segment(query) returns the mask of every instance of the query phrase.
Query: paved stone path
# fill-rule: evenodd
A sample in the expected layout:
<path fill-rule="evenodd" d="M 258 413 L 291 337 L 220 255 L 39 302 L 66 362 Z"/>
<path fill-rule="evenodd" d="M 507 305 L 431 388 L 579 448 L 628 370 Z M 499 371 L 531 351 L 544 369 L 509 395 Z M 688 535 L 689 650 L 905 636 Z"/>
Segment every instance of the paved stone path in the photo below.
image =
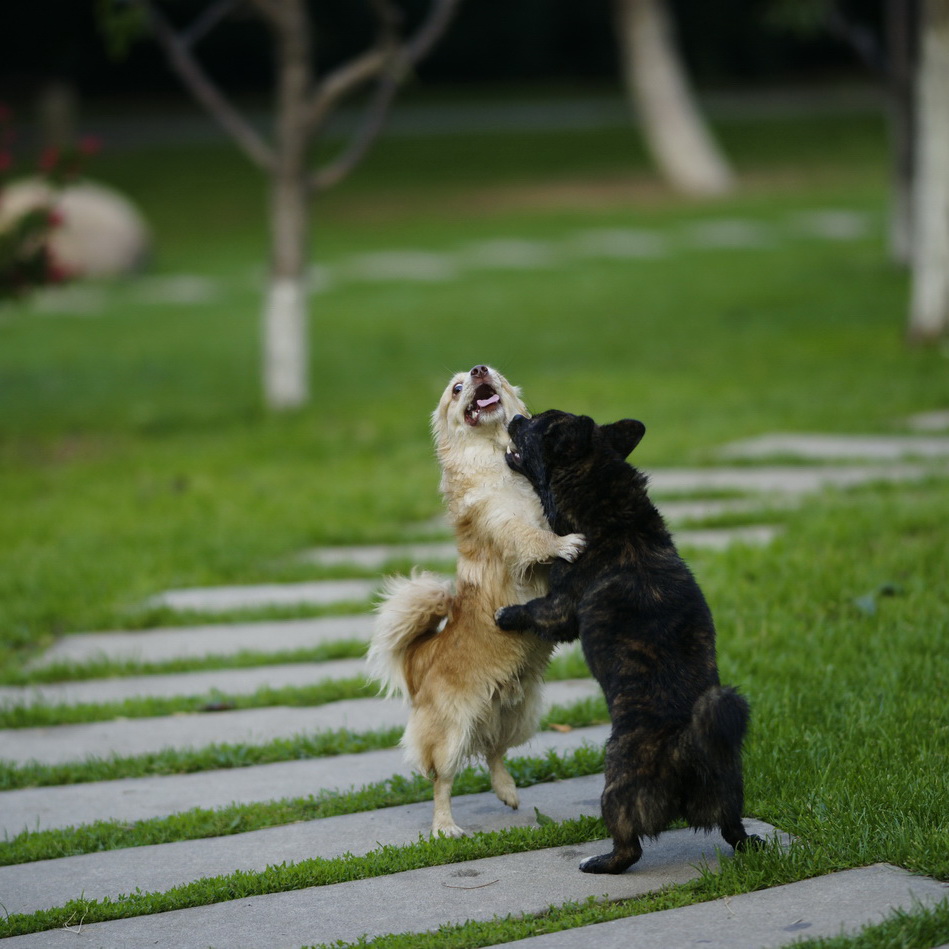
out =
<path fill-rule="evenodd" d="M 650 844 L 635 872 L 605 879 L 578 873 L 576 863 L 603 843 L 516 854 L 83 927 L 79 937 L 58 930 L 11 938 L 4 945 L 44 947 L 79 938 L 89 946 L 293 947 L 386 932 L 419 931 L 453 921 L 538 912 L 572 899 L 620 899 L 693 878 L 704 860 L 716 866 L 718 838 L 672 830 Z M 776 529 L 766 518 L 829 485 L 843 488 L 875 480 L 904 481 L 949 471 L 949 414 L 933 412 L 907 421 L 913 433 L 878 438 L 775 435 L 724 447 L 722 458 L 742 458 L 743 466 L 650 472 L 654 493 L 684 548 L 768 543 Z M 381 845 L 407 845 L 428 832 L 432 805 L 426 802 L 214 838 L 92 853 L 0 869 L 0 900 L 7 913 L 29 913 L 77 898 L 113 899 L 137 889 L 156 893 L 194 880 L 321 857 L 365 854 Z M 0 793 L 0 831 L 6 836 L 114 819 L 125 823 L 207 809 L 355 789 L 409 773 L 398 748 L 224 770 L 23 789 Z M 878 921 L 893 908 L 932 905 L 947 894 L 945 885 L 879 865 L 678 910 L 602 924 L 596 930 L 597 946 L 709 945 L 753 949 L 787 944 L 803 936 L 830 935 Z M 11 762 L 67 762 L 171 748 L 199 748 L 226 742 L 251 744 L 344 726 L 357 733 L 402 724 L 407 713 L 399 703 L 369 695 L 318 706 L 254 708 L 0 731 L 0 757 Z M 368 640 L 372 618 L 365 606 L 357 615 L 274 622 L 225 623 L 137 632 L 97 632 L 63 638 L 35 664 L 77 668 L 106 659 L 150 663 L 254 653 L 279 657 L 319 645 Z M 0 690 L 0 707 L 94 705 L 141 697 L 214 699 L 360 676 L 363 660 L 345 659 L 58 683 Z M 522 788 L 522 809 L 513 813 L 488 793 L 457 797 L 456 818 L 472 832 L 536 825 L 538 812 L 555 820 L 597 813 L 601 775 Z M 210 613 L 275 602 L 333 604 L 367 600 L 378 589 L 379 578 L 160 592 L 152 602 Z M 438 535 L 429 543 L 304 551 L 300 556 L 318 567 L 376 570 L 408 561 L 446 568 L 453 557 L 451 546 Z M 511 755 L 534 757 L 603 745 L 608 727 L 543 732 Z M 547 702 L 565 703 L 599 693 L 591 679 L 549 683 Z M 538 949 L 567 949 L 591 944 L 588 931 L 574 930 L 523 941 Z M 702 527 L 703 518 L 738 513 L 749 522 L 733 529 Z M 716 230 L 715 239 L 727 244 L 748 237 L 741 222 Z M 751 821 L 750 829 L 788 841 L 779 830 Z M 701 498 L 724 490 L 741 493 L 738 498 Z"/>
<path fill-rule="evenodd" d="M 863 240 L 881 230 L 881 218 L 861 212 L 831 208 L 788 213 L 783 219 L 725 218 L 688 222 L 662 229 L 611 227 L 565 232 L 546 240 L 516 237 L 490 238 L 443 248 L 391 248 L 341 257 L 310 268 L 307 287 L 312 294 L 332 293 L 337 287 L 359 283 L 413 283 L 422 287 L 492 270 L 536 270 L 582 265 L 589 260 L 619 260 L 634 264 L 683 253 L 778 252 L 790 242 L 809 241 L 837 242 Z M 29 307 L 36 314 L 70 314 L 92 317 L 114 305 L 155 307 L 188 305 L 198 307 L 219 303 L 240 280 L 241 288 L 260 286 L 260 273 L 227 279 L 187 273 L 146 275 L 131 284 L 76 284 L 46 289 L 31 296 Z"/>

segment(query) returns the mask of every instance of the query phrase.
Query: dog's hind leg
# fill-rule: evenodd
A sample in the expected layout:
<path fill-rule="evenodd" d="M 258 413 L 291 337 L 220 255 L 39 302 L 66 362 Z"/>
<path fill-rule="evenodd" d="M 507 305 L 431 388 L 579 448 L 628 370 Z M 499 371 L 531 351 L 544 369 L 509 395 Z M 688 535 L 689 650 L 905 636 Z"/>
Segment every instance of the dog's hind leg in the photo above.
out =
<path fill-rule="evenodd" d="M 458 740 L 452 741 L 447 733 L 443 739 L 431 748 L 430 773 L 434 783 L 434 809 L 432 829 L 433 835 L 443 834 L 449 837 L 466 837 L 466 832 L 456 824 L 453 817 L 451 801 L 454 778 L 462 762 L 459 753 L 460 746 Z"/>
<path fill-rule="evenodd" d="M 498 752 L 488 756 L 487 761 L 492 787 L 497 797 L 504 803 L 516 810 L 519 806 L 519 798 L 515 782 L 506 767 L 503 760 L 503 752 Z"/>
<path fill-rule="evenodd" d="M 434 772 L 434 810 L 432 828 L 433 836 L 443 835 L 456 838 L 466 836 L 466 832 L 455 823 L 452 812 L 451 801 L 454 773 L 445 774 L 438 772 Z"/>
<path fill-rule="evenodd" d="M 633 762 L 625 761 L 621 745 L 612 738 L 607 742 L 605 768 L 605 786 L 601 798 L 601 811 L 603 819 L 613 840 L 613 849 L 607 853 L 586 858 L 579 866 L 582 871 L 590 873 L 622 873 L 642 857 L 641 837 L 643 830 L 636 806 L 638 789 L 629 771 Z"/>
<path fill-rule="evenodd" d="M 721 825 L 721 833 L 726 842 L 737 852 L 764 848 L 765 842 L 760 836 L 747 833 L 741 820 L 737 818 L 732 818 Z"/>

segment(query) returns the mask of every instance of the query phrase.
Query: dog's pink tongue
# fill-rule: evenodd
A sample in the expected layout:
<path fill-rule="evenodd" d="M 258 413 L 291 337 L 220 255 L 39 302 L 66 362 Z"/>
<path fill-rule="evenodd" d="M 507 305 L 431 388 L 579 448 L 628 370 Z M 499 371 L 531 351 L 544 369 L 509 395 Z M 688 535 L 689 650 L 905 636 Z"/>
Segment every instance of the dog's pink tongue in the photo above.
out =
<path fill-rule="evenodd" d="M 491 397 L 487 399 L 483 400 L 477 400 L 477 404 L 479 408 L 484 408 L 501 400 L 498 394 L 496 394 Z"/>

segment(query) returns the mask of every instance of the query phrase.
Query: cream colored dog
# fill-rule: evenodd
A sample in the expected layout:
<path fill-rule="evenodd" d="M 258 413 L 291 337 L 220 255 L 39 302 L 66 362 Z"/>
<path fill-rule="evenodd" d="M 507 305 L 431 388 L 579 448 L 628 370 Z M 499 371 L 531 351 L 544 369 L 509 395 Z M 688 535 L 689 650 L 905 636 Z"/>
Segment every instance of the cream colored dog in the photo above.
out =
<path fill-rule="evenodd" d="M 458 551 L 456 589 L 444 578 L 425 572 L 388 580 L 368 657 L 370 673 L 391 694 L 403 694 L 413 705 L 402 743 L 412 764 L 434 780 L 433 832 L 459 837 L 465 833 L 453 820 L 451 805 L 452 780 L 468 758 L 482 755 L 487 761 L 493 790 L 501 801 L 516 809 L 519 802 L 515 784 L 502 759 L 507 750 L 528 740 L 536 730 L 540 718 L 542 677 L 552 647 L 533 635 L 512 635 L 497 628 L 493 617 L 499 607 L 543 595 L 547 589 L 545 564 L 559 557 L 572 562 L 584 548 L 583 538 L 576 534 L 558 536 L 549 529 L 537 496 L 527 480 L 513 473 L 503 458 L 509 443 L 506 426 L 516 414 L 528 415 L 518 390 L 493 368 L 481 365 L 452 377 L 431 419 L 437 454 L 442 470 L 441 489 L 456 536 Z"/>

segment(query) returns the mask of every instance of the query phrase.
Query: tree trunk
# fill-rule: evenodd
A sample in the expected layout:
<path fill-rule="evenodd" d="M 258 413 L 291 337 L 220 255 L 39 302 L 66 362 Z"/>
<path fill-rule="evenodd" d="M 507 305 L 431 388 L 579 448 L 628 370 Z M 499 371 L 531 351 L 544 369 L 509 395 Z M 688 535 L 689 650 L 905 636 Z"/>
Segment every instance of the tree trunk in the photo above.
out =
<path fill-rule="evenodd" d="M 889 121 L 892 159 L 889 234 L 890 253 L 895 262 L 909 267 L 912 259 L 912 192 L 914 169 L 915 113 L 914 102 L 914 80 L 917 63 L 917 41 L 919 33 L 919 5 L 917 0 L 886 0 L 886 20 L 889 102 Z"/>
<path fill-rule="evenodd" d="M 267 406 L 276 409 L 294 408 L 307 403 L 309 396 L 309 343 L 306 280 L 306 251 L 308 243 L 308 191 L 302 169 L 298 174 L 287 175 L 287 181 L 280 178 L 272 183 L 273 190 L 270 213 L 272 236 L 272 263 L 263 316 L 264 393 Z"/>
<path fill-rule="evenodd" d="M 674 41 L 672 24 L 664 0 L 616 0 L 617 26 L 624 78 L 628 96 L 636 114 L 641 122 L 647 145 L 658 167 L 674 188 L 685 193 L 697 195 L 714 195 L 726 193 L 734 187 L 734 179 L 727 162 L 708 129 L 696 104 L 681 57 Z"/>
<path fill-rule="evenodd" d="M 274 21 L 277 80 L 277 109 L 275 157 L 270 176 L 270 215 L 272 255 L 270 280 L 263 317 L 264 365 L 264 395 L 268 406 L 277 409 L 293 408 L 305 404 L 309 397 L 309 348 L 307 318 L 306 269 L 309 239 L 308 136 L 306 114 L 311 85 L 308 27 L 305 6 L 298 0 L 284 0 Z"/>
<path fill-rule="evenodd" d="M 917 84 L 917 163 L 914 177 L 913 230 L 913 272 L 908 335 L 915 342 L 934 341 L 949 330 L 949 106 L 949 0 L 923 0 L 920 42 L 920 62 Z"/>

